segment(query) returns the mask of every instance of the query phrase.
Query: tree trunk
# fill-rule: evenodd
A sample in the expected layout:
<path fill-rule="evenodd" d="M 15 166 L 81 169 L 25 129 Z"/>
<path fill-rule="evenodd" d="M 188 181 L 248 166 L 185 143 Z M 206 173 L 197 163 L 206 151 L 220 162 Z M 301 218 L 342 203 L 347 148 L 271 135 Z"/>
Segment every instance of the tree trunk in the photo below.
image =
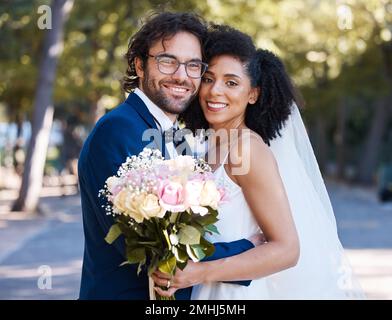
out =
<path fill-rule="evenodd" d="M 17 135 L 17 140 L 23 138 L 23 130 L 24 118 L 21 113 L 22 112 L 17 112 L 16 117 Z"/>
<path fill-rule="evenodd" d="M 57 63 L 59 57 L 63 49 L 63 36 L 64 24 L 73 5 L 74 0 L 52 0 L 52 29 L 47 30 L 45 35 L 38 80 L 33 108 L 32 129 L 30 142 L 27 151 L 26 161 L 19 196 L 15 202 L 12 209 L 14 211 L 21 211 L 32 212 L 37 210 L 39 198 L 42 187 L 42 183 L 47 150 L 49 141 L 49 137 L 52 124 L 54 111 L 52 99 L 53 86 L 55 78 Z"/>
<path fill-rule="evenodd" d="M 380 148 L 382 144 L 382 138 L 384 134 L 388 121 L 388 114 L 389 104 L 391 100 L 391 97 L 386 97 L 388 98 L 381 99 L 375 103 L 375 114 L 372 121 L 369 133 L 366 140 L 362 159 L 359 165 L 359 170 L 358 181 L 365 184 L 370 184 L 375 181 L 373 181 L 373 176 L 375 172 L 380 153 Z"/>
<path fill-rule="evenodd" d="M 16 141 L 13 147 L 13 164 L 15 173 L 17 173 L 20 177 L 23 173 L 23 168 L 25 160 L 24 156 L 24 152 L 23 131 L 23 117 L 20 111 L 18 111 L 15 115 L 15 121 L 17 129 Z"/>

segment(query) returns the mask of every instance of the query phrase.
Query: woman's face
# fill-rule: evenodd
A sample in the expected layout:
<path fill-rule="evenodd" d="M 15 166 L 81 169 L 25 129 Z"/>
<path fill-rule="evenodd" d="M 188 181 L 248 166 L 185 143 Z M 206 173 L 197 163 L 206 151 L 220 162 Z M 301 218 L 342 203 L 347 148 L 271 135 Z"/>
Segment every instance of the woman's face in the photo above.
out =
<path fill-rule="evenodd" d="M 201 86 L 199 93 L 199 101 L 206 119 L 212 128 L 237 128 L 245 117 L 245 113 L 248 103 L 252 104 L 256 102 L 258 95 L 258 88 L 252 88 L 249 76 L 248 76 L 244 65 L 240 60 L 233 56 L 225 55 L 215 57 L 210 60 L 208 69 L 202 79 Z"/>

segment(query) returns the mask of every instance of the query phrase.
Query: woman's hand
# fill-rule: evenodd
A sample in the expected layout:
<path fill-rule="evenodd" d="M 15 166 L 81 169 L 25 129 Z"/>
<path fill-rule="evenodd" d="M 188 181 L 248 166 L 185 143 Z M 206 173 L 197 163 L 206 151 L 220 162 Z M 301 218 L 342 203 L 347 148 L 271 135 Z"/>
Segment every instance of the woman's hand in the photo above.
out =
<path fill-rule="evenodd" d="M 158 294 L 162 296 L 169 297 L 173 295 L 177 290 L 193 286 L 198 284 L 204 282 L 204 276 L 206 272 L 206 263 L 200 262 L 196 263 L 190 260 L 189 260 L 186 267 L 182 270 L 177 268 L 174 276 L 164 273 L 158 270 L 152 274 L 152 278 L 157 286 L 165 287 L 169 289 L 165 290 L 158 287 L 154 287 Z"/>

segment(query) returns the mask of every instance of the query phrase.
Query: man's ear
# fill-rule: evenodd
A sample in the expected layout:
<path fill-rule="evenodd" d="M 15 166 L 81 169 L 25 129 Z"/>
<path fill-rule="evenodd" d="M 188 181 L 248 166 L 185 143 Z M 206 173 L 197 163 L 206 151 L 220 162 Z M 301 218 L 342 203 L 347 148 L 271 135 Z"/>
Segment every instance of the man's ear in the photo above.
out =
<path fill-rule="evenodd" d="M 261 87 L 253 87 L 255 88 L 251 88 L 251 90 L 249 100 L 249 104 L 253 104 L 256 103 L 257 100 L 259 96 L 261 91 L 260 88 Z"/>
<path fill-rule="evenodd" d="M 134 60 L 135 69 L 136 73 L 139 78 L 144 78 L 144 73 L 143 62 L 140 57 L 135 57 Z"/>

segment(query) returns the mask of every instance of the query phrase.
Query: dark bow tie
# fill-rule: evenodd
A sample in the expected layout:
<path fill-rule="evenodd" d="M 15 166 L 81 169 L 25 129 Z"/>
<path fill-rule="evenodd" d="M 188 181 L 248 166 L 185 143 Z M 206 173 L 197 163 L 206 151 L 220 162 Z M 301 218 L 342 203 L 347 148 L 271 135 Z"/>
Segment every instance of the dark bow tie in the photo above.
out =
<path fill-rule="evenodd" d="M 172 127 L 165 131 L 164 130 L 163 136 L 165 140 L 165 144 L 170 143 L 168 142 L 173 142 L 174 145 L 177 149 L 177 146 L 181 144 L 185 139 L 184 135 L 182 133 L 181 129 L 177 127 Z"/>

